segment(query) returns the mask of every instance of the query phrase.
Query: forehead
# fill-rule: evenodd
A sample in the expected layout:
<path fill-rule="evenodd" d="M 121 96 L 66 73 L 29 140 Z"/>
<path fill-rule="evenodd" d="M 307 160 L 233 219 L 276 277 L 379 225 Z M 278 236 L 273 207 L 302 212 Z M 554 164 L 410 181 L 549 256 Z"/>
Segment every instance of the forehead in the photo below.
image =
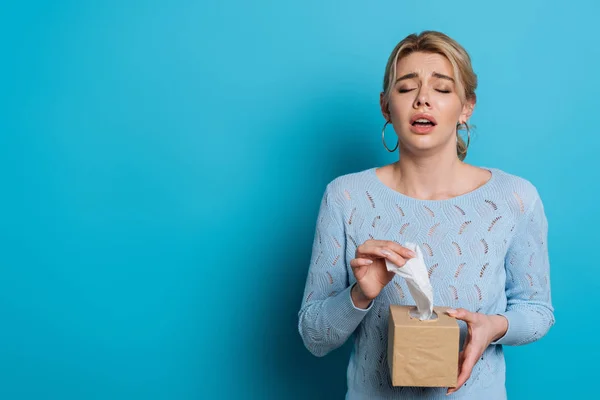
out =
<path fill-rule="evenodd" d="M 433 72 L 440 73 L 452 77 L 454 77 L 452 65 L 446 57 L 440 54 L 435 53 L 415 52 L 398 60 L 396 70 L 396 75 L 399 76 L 409 73 L 416 73 L 420 76 L 429 76 Z"/>

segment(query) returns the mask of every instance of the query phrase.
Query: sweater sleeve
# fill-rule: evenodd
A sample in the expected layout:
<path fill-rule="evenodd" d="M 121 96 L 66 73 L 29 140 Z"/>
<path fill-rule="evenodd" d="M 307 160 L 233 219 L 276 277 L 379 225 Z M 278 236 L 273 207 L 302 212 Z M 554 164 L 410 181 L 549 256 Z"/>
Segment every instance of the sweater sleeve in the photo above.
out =
<path fill-rule="evenodd" d="M 327 187 L 321 201 L 312 248 L 312 253 L 303 297 L 299 314 L 298 330 L 305 346 L 313 354 L 320 357 L 343 345 L 372 307 L 373 303 L 366 309 L 357 308 L 352 301 L 350 293 L 351 288 L 345 263 L 346 239 L 346 233 L 342 207 L 336 200 L 336 192 L 331 190 L 331 182 Z"/>
<path fill-rule="evenodd" d="M 512 346 L 528 344 L 537 340 L 544 336 L 555 322 L 554 311 L 551 300 L 549 262 L 547 242 L 548 225 L 543 205 L 538 193 L 534 190 L 533 202 L 531 206 L 518 225 L 505 259 L 505 264 L 507 273 L 506 286 L 507 304 L 506 311 L 498 314 L 505 316 L 508 321 L 508 329 L 503 337 L 492 343 Z"/>

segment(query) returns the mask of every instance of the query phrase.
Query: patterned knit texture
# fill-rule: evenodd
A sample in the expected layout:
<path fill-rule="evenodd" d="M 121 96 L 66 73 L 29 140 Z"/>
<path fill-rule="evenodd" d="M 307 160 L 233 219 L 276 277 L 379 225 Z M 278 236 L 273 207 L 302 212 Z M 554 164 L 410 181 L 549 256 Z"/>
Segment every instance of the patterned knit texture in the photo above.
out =
<path fill-rule="evenodd" d="M 441 399 L 456 398 L 493 400 L 506 398 L 503 345 L 522 345 L 541 339 L 555 322 L 551 302 L 547 234 L 548 227 L 543 205 L 537 190 L 529 181 L 495 168 L 486 168 L 493 174 L 486 184 L 468 193 L 446 200 L 420 200 L 402 194 L 386 186 L 371 169 L 337 177 L 327 185 L 320 206 L 305 289 L 299 313 L 299 332 L 306 347 L 313 354 L 320 357 L 341 346 L 351 337 L 354 344 L 347 371 L 347 399 Z M 445 388 L 392 387 L 387 358 L 387 331 L 390 304 L 415 305 L 404 279 L 396 275 L 366 310 L 355 307 L 350 296 L 351 287 L 356 283 L 350 264 L 357 247 L 369 239 L 390 240 L 402 244 L 409 242 L 418 243 L 423 251 L 434 293 L 434 305 L 443 307 L 462 308 L 475 312 L 504 315 L 509 321 L 508 331 L 503 337 L 489 346 L 475 366 L 471 376 L 460 390 L 447 397 Z M 465 322 L 459 321 L 461 350 L 467 331 Z"/>

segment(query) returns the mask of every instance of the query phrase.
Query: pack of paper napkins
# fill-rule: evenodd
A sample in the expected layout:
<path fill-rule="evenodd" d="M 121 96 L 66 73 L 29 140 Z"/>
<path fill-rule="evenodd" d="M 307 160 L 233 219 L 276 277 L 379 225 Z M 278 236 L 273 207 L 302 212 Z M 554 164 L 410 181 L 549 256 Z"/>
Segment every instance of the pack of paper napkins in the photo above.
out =
<path fill-rule="evenodd" d="M 457 383 L 459 346 L 459 329 L 457 321 L 445 313 L 446 307 L 434 307 L 433 291 L 421 249 L 413 243 L 407 243 L 403 246 L 416 252 L 417 257 L 409 259 L 404 266 L 400 267 L 386 260 L 387 271 L 392 271 L 406 280 L 410 292 L 415 302 L 414 306 L 391 305 L 388 329 L 388 360 L 393 386 L 455 387 Z"/>

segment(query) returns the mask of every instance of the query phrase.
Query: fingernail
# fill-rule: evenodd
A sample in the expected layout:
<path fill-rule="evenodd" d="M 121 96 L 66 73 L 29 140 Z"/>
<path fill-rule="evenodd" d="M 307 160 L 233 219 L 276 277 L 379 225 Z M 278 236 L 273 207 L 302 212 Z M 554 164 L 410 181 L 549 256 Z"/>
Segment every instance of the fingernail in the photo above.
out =
<path fill-rule="evenodd" d="M 387 257 L 392 255 L 391 254 L 389 251 L 385 250 L 381 250 L 381 253 Z"/>
<path fill-rule="evenodd" d="M 369 265 L 373 263 L 373 261 L 371 260 L 366 260 L 364 264 L 367 265 Z"/>
<path fill-rule="evenodd" d="M 414 251 L 410 251 L 409 253 L 411 257 L 416 258 L 417 256 L 417 255 Z"/>
<path fill-rule="evenodd" d="M 458 310 L 452 309 L 448 309 L 445 311 L 449 314 L 455 314 L 457 311 Z"/>

